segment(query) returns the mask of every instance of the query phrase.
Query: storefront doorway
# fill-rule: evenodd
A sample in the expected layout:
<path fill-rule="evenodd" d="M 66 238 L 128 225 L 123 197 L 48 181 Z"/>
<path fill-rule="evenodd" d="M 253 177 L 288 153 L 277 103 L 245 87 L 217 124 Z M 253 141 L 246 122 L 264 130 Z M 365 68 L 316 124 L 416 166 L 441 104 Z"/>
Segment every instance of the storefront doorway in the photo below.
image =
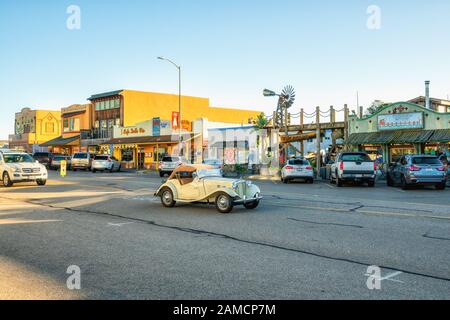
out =
<path fill-rule="evenodd" d="M 138 169 L 140 170 L 145 169 L 145 152 L 144 148 L 139 148 L 138 151 Z"/>

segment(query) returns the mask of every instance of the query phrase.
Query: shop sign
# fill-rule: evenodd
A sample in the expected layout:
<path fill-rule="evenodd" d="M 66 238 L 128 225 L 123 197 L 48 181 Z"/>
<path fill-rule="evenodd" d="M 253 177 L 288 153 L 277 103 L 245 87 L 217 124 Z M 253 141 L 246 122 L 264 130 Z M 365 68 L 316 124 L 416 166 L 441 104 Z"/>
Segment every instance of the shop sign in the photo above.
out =
<path fill-rule="evenodd" d="M 128 136 L 141 135 L 146 133 L 146 131 L 144 128 L 138 127 L 131 127 L 127 128 L 122 128 L 121 131 L 121 136 Z"/>
<path fill-rule="evenodd" d="M 424 129 L 424 117 L 423 113 L 419 112 L 420 113 L 402 113 L 396 114 L 378 115 L 378 130 L 390 130 L 413 129 Z"/>
<path fill-rule="evenodd" d="M 161 130 L 161 120 L 158 116 L 157 118 L 153 118 L 152 123 L 152 130 L 153 136 L 160 136 Z"/>

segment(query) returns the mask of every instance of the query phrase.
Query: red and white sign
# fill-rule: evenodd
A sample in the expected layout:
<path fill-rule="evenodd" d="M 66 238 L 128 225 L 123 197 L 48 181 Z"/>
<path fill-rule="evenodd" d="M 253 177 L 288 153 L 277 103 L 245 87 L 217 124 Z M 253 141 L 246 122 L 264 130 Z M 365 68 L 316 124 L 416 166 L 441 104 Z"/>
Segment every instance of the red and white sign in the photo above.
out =
<path fill-rule="evenodd" d="M 179 112 L 172 112 L 172 129 L 175 130 L 179 129 L 180 125 L 179 116 L 180 115 Z"/>

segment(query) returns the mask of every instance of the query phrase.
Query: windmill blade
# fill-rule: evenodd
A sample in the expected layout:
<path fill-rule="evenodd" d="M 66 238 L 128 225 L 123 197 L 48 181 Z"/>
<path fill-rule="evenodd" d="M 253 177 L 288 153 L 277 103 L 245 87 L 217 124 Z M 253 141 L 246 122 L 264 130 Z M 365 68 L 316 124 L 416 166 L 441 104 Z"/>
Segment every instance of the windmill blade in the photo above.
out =
<path fill-rule="evenodd" d="M 295 98 L 295 90 L 291 85 L 287 85 L 283 90 L 281 95 L 284 97 L 284 106 L 285 108 L 289 108 L 294 104 Z"/>

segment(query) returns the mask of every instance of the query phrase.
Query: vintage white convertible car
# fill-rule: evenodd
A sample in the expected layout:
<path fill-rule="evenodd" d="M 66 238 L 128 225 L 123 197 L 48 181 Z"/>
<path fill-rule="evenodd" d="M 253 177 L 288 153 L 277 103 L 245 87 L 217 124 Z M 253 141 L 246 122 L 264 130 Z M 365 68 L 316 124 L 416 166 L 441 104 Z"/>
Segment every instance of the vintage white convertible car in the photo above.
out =
<path fill-rule="evenodd" d="M 161 198 L 162 204 L 166 207 L 174 207 L 177 202 L 182 203 L 203 203 L 214 204 L 220 213 L 230 213 L 235 205 L 242 205 L 248 209 L 256 209 L 262 197 L 260 189 L 255 185 L 248 181 L 237 179 L 230 179 L 222 177 L 222 173 L 220 169 L 216 169 L 210 166 L 204 165 L 184 165 L 177 168 L 163 185 L 156 191 L 155 195 Z"/>

